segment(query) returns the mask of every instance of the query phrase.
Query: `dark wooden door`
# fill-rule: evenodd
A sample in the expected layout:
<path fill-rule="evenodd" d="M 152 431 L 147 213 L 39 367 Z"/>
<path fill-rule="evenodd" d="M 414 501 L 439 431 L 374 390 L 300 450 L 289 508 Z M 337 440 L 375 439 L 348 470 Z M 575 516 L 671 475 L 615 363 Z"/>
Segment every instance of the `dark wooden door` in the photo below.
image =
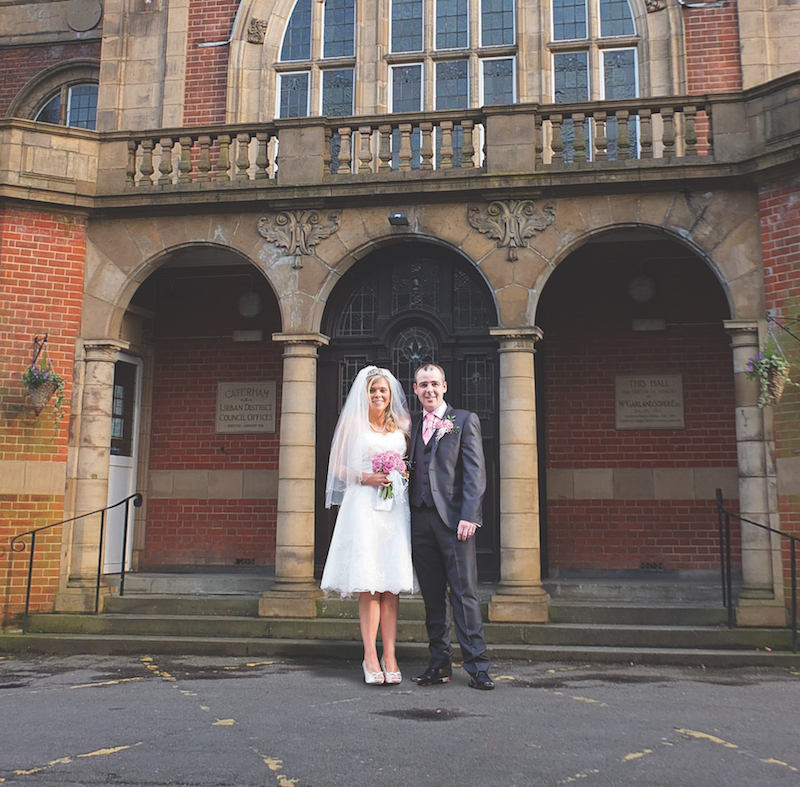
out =
<path fill-rule="evenodd" d="M 369 363 L 390 369 L 404 387 L 412 414 L 422 409 L 413 392 L 413 372 L 421 362 L 434 362 L 444 367 L 448 385 L 446 399 L 453 407 L 475 411 L 481 419 L 487 468 L 487 490 L 484 502 L 484 524 L 477 537 L 479 579 L 492 582 L 499 578 L 499 502 L 498 355 L 496 342 L 489 336 L 488 328 L 497 324 L 496 310 L 484 282 L 468 263 L 453 253 L 425 243 L 404 243 L 372 254 L 348 271 L 331 296 L 322 329 L 331 339 L 329 346 L 320 349 L 318 391 L 315 562 L 321 575 L 338 509 L 324 509 L 324 494 L 329 449 L 341 406 L 358 371 Z"/>

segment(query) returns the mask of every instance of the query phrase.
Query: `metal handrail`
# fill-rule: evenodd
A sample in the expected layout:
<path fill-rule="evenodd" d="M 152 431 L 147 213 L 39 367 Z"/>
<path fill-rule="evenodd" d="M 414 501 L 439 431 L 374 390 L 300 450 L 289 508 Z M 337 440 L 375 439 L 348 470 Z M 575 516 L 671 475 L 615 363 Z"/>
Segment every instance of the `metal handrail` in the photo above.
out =
<path fill-rule="evenodd" d="M 18 534 L 11 539 L 10 546 L 12 551 L 17 553 L 25 551 L 25 544 L 22 540 L 27 536 L 31 536 L 27 581 L 25 608 L 22 633 L 26 635 L 28 628 L 32 577 L 36 544 L 36 537 L 38 533 L 100 513 L 100 533 L 98 566 L 95 596 L 94 613 L 98 614 L 100 589 L 104 557 L 103 552 L 103 546 L 105 531 L 105 513 L 121 505 L 125 506 L 122 547 L 121 576 L 120 596 L 124 588 L 125 562 L 128 532 L 129 504 L 132 499 L 134 507 L 141 507 L 143 500 L 142 494 L 137 492 L 112 505 L 68 519 Z"/>
<path fill-rule="evenodd" d="M 788 539 L 790 543 L 791 608 L 792 652 L 798 653 L 797 561 L 796 556 L 799 538 L 778 530 L 727 511 L 724 507 L 721 489 L 716 489 L 716 502 L 720 542 L 720 558 L 723 605 L 728 609 L 728 628 L 735 628 L 735 618 L 732 591 L 731 568 L 731 550 L 730 521 L 731 517 Z"/>

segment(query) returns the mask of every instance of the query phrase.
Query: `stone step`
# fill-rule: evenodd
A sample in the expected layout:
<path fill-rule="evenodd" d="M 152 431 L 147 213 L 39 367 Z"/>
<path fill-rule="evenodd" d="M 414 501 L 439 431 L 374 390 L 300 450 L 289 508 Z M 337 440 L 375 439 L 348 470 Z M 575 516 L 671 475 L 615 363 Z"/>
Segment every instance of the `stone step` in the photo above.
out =
<path fill-rule="evenodd" d="M 257 596 L 268 590 L 274 581 L 274 573 L 267 569 L 232 572 L 221 571 L 181 572 L 137 572 L 125 574 L 124 596 L 156 594 L 185 596 L 224 595 L 236 596 L 240 595 Z M 105 577 L 105 581 L 115 589 L 119 586 L 119 575 L 110 575 Z"/>
<path fill-rule="evenodd" d="M 709 626 L 726 625 L 728 617 L 727 610 L 720 605 L 714 606 L 684 605 L 637 605 L 612 603 L 568 602 L 560 600 L 550 605 L 550 620 L 554 623 L 654 625 L 667 626 Z"/>
<path fill-rule="evenodd" d="M 300 658 L 321 661 L 332 659 L 345 659 L 357 662 L 362 658 L 361 642 L 342 640 L 182 637 L 61 634 L 34 634 L 0 633 L 0 652 L 7 653 L 67 655 L 85 654 L 100 655 L 202 655 L 220 657 L 285 658 Z M 733 649 L 636 648 L 615 647 L 489 644 L 489 655 L 494 660 L 524 660 L 542 662 L 599 663 L 626 663 L 723 668 L 759 666 L 790 668 L 800 668 L 800 655 L 787 652 Z M 400 642 L 397 649 L 399 660 L 422 666 L 428 661 L 427 644 Z"/>
<path fill-rule="evenodd" d="M 75 634 L 113 636 L 225 638 L 337 640 L 360 642 L 359 622 L 355 619 L 346 618 L 282 619 L 224 616 L 112 615 L 38 614 L 31 617 L 29 629 L 30 634 Z M 790 649 L 791 632 L 781 629 L 728 628 L 719 626 L 601 625 L 561 623 L 540 625 L 536 624 L 486 623 L 485 630 L 487 641 L 495 645 L 511 645 L 668 648 L 678 645 L 685 649 L 741 649 L 770 648 L 774 650 Z M 399 621 L 398 641 L 423 643 L 427 641 L 424 623 L 420 621 Z"/>

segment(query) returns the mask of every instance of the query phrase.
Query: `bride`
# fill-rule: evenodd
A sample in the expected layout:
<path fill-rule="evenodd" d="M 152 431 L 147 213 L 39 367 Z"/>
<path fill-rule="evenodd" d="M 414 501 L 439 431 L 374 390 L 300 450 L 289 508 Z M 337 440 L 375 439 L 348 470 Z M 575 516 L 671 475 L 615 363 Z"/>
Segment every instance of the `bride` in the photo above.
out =
<path fill-rule="evenodd" d="M 405 480 L 396 469 L 389 473 L 390 465 L 398 465 L 406 453 L 410 420 L 402 388 L 396 378 L 386 369 L 370 366 L 358 372 L 342 410 L 333 438 L 326 489 L 326 507 L 340 505 L 321 584 L 325 593 L 339 593 L 342 598 L 358 594 L 360 626 L 364 648 L 363 672 L 367 684 L 400 683 L 402 678 L 396 661 L 395 650 L 400 592 L 415 593 L 417 588 L 411 560 L 410 513 Z M 380 627 L 383 645 L 383 659 L 377 657 L 376 639 Z"/>

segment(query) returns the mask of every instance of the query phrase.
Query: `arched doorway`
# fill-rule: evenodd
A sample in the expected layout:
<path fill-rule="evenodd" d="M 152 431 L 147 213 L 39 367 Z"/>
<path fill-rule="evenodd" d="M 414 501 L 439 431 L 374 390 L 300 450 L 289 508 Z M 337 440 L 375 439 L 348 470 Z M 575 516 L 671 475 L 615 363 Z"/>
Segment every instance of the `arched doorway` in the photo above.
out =
<path fill-rule="evenodd" d="M 481 420 L 487 466 L 487 491 L 484 502 L 484 522 L 477 539 L 479 577 L 483 581 L 495 581 L 499 576 L 498 374 L 497 343 L 489 336 L 488 329 L 497 324 L 496 309 L 483 279 L 465 260 L 453 252 L 431 244 L 412 242 L 398 244 L 371 254 L 348 271 L 331 295 L 323 320 L 323 332 L 332 338 L 328 347 L 320 349 L 318 397 L 315 562 L 319 574 L 325 560 L 337 509 L 324 509 L 324 489 L 327 472 L 328 450 L 342 403 L 358 370 L 370 362 L 391 369 L 403 385 L 412 412 L 419 412 L 420 405 L 413 393 L 413 373 L 419 364 L 430 360 L 444 367 L 448 383 L 447 399 L 452 406 L 477 412 Z"/>
<path fill-rule="evenodd" d="M 727 499 L 738 498 L 733 360 L 730 340 L 723 323 L 731 316 L 724 290 L 709 267 L 684 245 L 654 232 L 628 230 L 610 233 L 588 243 L 560 264 L 544 287 L 536 317 L 546 339 L 537 345 L 536 371 L 537 380 L 544 576 L 552 578 L 591 577 L 711 579 L 718 570 L 714 489 L 722 486 Z"/>

